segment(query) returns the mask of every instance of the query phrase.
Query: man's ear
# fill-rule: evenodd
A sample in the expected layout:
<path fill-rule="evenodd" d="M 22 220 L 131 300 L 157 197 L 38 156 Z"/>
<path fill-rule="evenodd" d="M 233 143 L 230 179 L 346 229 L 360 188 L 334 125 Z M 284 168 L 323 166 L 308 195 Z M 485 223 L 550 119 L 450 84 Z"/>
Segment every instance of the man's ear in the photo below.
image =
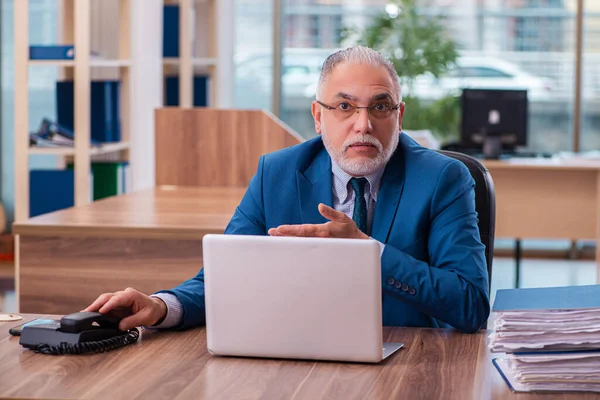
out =
<path fill-rule="evenodd" d="M 315 128 L 316 133 L 320 135 L 322 133 L 321 122 L 322 109 L 320 105 L 315 101 L 313 101 L 311 105 L 311 112 L 314 120 Z"/>
<path fill-rule="evenodd" d="M 400 103 L 399 114 L 399 131 L 402 131 L 402 123 L 405 110 L 405 103 L 403 102 Z"/>

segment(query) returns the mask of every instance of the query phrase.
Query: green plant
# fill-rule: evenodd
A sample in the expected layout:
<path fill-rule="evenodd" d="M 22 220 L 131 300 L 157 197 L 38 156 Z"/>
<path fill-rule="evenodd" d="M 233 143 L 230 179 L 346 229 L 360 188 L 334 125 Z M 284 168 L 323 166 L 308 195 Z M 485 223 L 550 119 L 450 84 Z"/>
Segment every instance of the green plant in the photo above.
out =
<path fill-rule="evenodd" d="M 438 139 L 444 141 L 458 140 L 460 119 L 460 98 L 456 96 L 448 95 L 434 101 L 422 101 L 418 97 L 408 96 L 402 97 L 405 104 L 405 113 L 403 121 L 403 128 L 411 130 L 426 129 L 430 130 Z"/>
<path fill-rule="evenodd" d="M 396 0 L 391 2 L 387 12 L 383 12 L 375 17 L 369 26 L 363 30 L 352 27 L 342 27 L 340 43 L 351 43 L 365 46 L 378 50 L 392 62 L 401 80 L 406 108 L 405 120 L 403 126 L 409 129 L 430 129 L 438 138 L 445 139 L 456 136 L 458 132 L 459 102 L 455 96 L 450 95 L 432 102 L 425 102 L 411 95 L 415 79 L 421 75 L 430 74 L 437 78 L 453 67 L 458 57 L 457 45 L 446 33 L 443 16 L 425 16 L 419 13 L 414 0 Z M 388 12 L 390 9 L 394 11 L 397 7 L 397 12 Z"/>

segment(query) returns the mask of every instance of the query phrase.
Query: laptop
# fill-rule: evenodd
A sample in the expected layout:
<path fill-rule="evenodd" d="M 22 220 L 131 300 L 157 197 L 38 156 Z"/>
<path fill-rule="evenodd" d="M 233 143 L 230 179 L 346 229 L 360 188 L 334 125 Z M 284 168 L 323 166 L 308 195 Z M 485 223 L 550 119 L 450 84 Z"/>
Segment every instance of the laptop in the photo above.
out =
<path fill-rule="evenodd" d="M 382 283 L 379 245 L 373 240 L 283 237 L 209 234 L 203 237 L 207 346 L 212 355 L 248 357 L 299 359 L 376 363 L 388 357 L 402 347 L 403 343 L 382 343 Z"/>

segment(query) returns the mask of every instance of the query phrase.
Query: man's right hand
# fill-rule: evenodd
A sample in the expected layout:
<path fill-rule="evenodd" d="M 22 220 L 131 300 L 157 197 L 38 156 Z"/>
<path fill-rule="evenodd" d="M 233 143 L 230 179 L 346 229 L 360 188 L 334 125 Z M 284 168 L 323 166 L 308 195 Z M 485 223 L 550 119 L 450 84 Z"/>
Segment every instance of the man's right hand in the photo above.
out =
<path fill-rule="evenodd" d="M 103 314 L 110 313 L 122 319 L 119 325 L 119 329 L 124 331 L 139 326 L 152 326 L 165 317 L 167 313 L 167 309 L 166 305 L 161 299 L 148 296 L 132 288 L 128 288 L 123 291 L 112 293 L 105 293 L 101 295 L 83 311 L 90 312 L 99 312 Z"/>

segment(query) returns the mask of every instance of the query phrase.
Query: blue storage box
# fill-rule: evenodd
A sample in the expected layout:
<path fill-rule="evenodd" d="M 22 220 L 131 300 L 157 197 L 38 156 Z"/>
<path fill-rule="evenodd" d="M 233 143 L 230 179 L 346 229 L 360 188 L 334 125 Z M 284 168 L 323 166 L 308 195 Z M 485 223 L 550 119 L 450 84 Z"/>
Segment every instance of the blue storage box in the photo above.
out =
<path fill-rule="evenodd" d="M 74 205 L 74 170 L 30 170 L 30 189 L 29 193 L 30 211 L 30 218 L 43 214 L 75 206 Z"/>
<path fill-rule="evenodd" d="M 32 60 L 73 60 L 75 53 L 73 45 L 47 45 L 43 46 L 37 45 L 29 46 L 29 58 Z"/>
<path fill-rule="evenodd" d="M 120 103 L 119 99 L 120 81 L 93 81 L 91 84 L 90 99 L 91 125 L 91 139 L 100 142 L 117 142 L 121 141 L 120 119 Z M 74 130 L 74 81 L 59 81 L 56 86 L 57 122 L 61 125 L 77 134 Z"/>
<path fill-rule="evenodd" d="M 174 58 L 179 57 L 179 5 L 165 5 L 163 11 L 163 57 L 172 57 Z"/>
<path fill-rule="evenodd" d="M 209 96 L 208 91 L 209 77 L 204 75 L 196 75 L 193 80 L 193 107 L 208 107 L 208 98 Z M 179 76 L 170 76 L 165 78 L 165 106 L 179 106 Z"/>

